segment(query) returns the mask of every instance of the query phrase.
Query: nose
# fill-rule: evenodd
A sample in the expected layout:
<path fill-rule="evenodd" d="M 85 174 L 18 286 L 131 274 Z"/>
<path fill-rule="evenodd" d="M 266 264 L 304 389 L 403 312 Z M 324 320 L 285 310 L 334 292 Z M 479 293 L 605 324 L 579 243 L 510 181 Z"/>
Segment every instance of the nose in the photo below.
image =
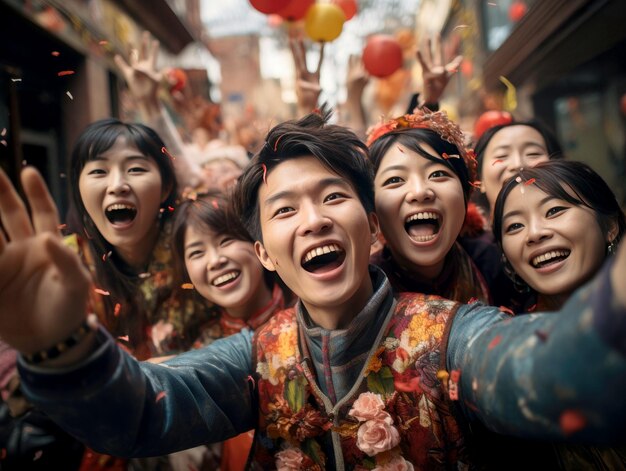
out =
<path fill-rule="evenodd" d="M 507 171 L 509 175 L 512 175 L 523 169 L 525 166 L 525 161 L 524 156 L 517 152 L 515 152 L 510 155 L 508 159 L 506 159 L 507 163 Z"/>
<path fill-rule="evenodd" d="M 420 202 L 431 201 L 435 199 L 435 194 L 434 192 L 429 184 L 428 180 L 423 180 L 420 178 L 415 178 L 409 181 L 409 191 L 407 191 L 405 198 L 407 202 Z"/>
<path fill-rule="evenodd" d="M 227 262 L 227 258 L 223 255 L 221 253 L 217 248 L 211 247 L 207 249 L 207 259 L 208 257 L 207 266 L 207 270 L 209 271 L 213 270 L 217 270 L 223 267 Z"/>
<path fill-rule="evenodd" d="M 122 194 L 128 192 L 130 188 L 126 179 L 126 174 L 122 171 L 116 170 L 112 170 L 109 175 L 108 188 L 108 192 L 111 194 Z"/>
<path fill-rule="evenodd" d="M 528 223 L 528 227 L 526 241 L 527 245 L 532 245 L 551 238 L 554 232 L 545 224 L 541 221 L 537 220 L 533 220 Z"/>
<path fill-rule="evenodd" d="M 299 209 L 301 220 L 302 221 L 298 230 L 299 235 L 306 235 L 319 233 L 329 229 L 332 227 L 332 220 L 324 214 L 322 208 L 315 203 L 303 203 Z"/>

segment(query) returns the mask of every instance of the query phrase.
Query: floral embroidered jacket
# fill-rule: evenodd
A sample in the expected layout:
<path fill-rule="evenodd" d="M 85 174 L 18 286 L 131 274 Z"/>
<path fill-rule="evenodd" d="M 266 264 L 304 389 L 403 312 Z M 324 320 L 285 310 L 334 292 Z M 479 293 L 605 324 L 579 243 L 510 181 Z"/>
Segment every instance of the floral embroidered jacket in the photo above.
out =
<path fill-rule="evenodd" d="M 479 303 L 459 306 L 451 325 L 444 360 L 450 376 L 448 394 L 464 419 L 478 422 L 494 432 L 542 440 L 571 440 L 609 443 L 626 440 L 626 401 L 620 400 L 626 393 L 626 307 L 618 300 L 610 274 L 611 265 L 606 265 L 594 279 L 576 292 L 558 313 L 540 313 L 511 317 Z M 255 382 L 253 333 L 248 330 L 214 342 L 207 347 L 185 353 L 162 364 L 140 363 L 118 347 L 113 338 L 102 328 L 97 334 L 97 348 L 82 362 L 62 370 L 27 364 L 20 356 L 18 363 L 23 389 L 28 398 L 71 433 L 94 449 L 120 456 L 154 456 L 228 438 L 257 426 L 259 422 L 259 389 Z M 364 407 L 352 399 L 349 411 L 340 416 L 364 435 L 373 436 L 362 424 L 368 413 L 379 422 L 401 428 L 405 416 L 398 413 L 396 405 L 381 394 L 382 406 L 377 397 L 363 396 Z M 279 466 L 301 466 L 300 456 L 284 453 Z M 384 467 L 403 469 L 393 457 Z M 421 441 L 413 441 L 411 447 L 421 448 Z M 420 377 L 419 387 L 430 386 Z M 417 410 L 408 415 L 420 420 Z M 391 444 L 396 440 L 388 429 Z M 415 468 L 402 461 L 405 469 Z M 387 366 L 395 360 L 384 360 Z"/>
<path fill-rule="evenodd" d="M 346 395 L 335 404 L 318 386 L 305 343 L 298 342 L 304 334 L 300 333 L 295 310 L 291 309 L 277 314 L 258 332 L 255 340 L 257 369 L 261 376 L 257 381 L 260 415 L 253 469 L 280 469 L 297 464 L 299 469 L 368 469 L 407 461 L 419 469 L 435 470 L 458 466 L 464 449 L 461 433 L 450 411 L 449 402 L 437 378 L 446 324 L 456 311 L 459 304 L 433 296 L 406 294 L 390 305 L 384 316 L 383 327 L 360 370 L 357 381 Z"/>

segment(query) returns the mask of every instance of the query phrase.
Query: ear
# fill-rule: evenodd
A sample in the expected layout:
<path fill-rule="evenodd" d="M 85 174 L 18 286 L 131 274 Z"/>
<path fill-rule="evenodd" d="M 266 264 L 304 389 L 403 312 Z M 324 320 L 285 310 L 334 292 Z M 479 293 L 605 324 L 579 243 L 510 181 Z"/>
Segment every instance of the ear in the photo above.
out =
<path fill-rule="evenodd" d="M 379 222 L 377 216 L 374 212 L 370 212 L 368 215 L 369 227 L 370 225 L 371 243 L 374 244 L 378 239 L 378 235 L 380 230 L 379 226 Z"/>
<path fill-rule="evenodd" d="M 255 241 L 254 246 L 255 251 L 256 255 L 260 262 L 267 270 L 275 272 L 276 270 L 275 266 L 269 255 L 260 241 Z"/>
<path fill-rule="evenodd" d="M 616 218 L 611 218 L 611 221 L 609 222 L 606 239 L 607 237 L 607 243 L 610 244 L 615 240 L 619 233 L 619 226 L 617 221 Z"/>
<path fill-rule="evenodd" d="M 166 185 L 164 183 L 161 194 L 161 201 L 160 199 L 161 204 L 165 202 L 168 198 L 172 189 L 172 185 L 171 183 Z"/>
<path fill-rule="evenodd" d="M 481 179 L 480 184 L 480 191 L 483 195 L 484 194 L 486 193 L 486 189 L 483 181 Z"/>

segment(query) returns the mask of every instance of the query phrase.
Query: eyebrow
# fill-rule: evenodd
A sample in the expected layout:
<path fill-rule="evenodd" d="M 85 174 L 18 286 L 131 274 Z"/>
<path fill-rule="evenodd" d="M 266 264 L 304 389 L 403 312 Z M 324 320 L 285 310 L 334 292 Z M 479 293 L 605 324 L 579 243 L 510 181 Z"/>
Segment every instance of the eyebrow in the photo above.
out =
<path fill-rule="evenodd" d="M 203 245 L 203 242 L 201 241 L 196 241 L 185 245 L 184 250 L 187 251 L 188 249 Z"/>
<path fill-rule="evenodd" d="M 345 188 L 351 188 L 351 186 L 344 178 L 336 177 L 329 177 L 321 180 L 315 184 L 314 188 L 318 190 L 322 189 L 328 186 L 337 185 L 341 186 Z M 266 198 L 263 204 L 267 207 L 273 204 L 277 201 L 284 198 L 290 198 L 295 196 L 296 192 L 292 190 L 283 190 L 285 191 L 280 191 Z"/>
<path fill-rule="evenodd" d="M 125 157 L 124 158 L 125 161 L 134 160 L 138 160 L 151 161 L 152 159 L 142 154 L 136 154 L 138 155 L 133 155 Z M 110 159 L 109 158 L 99 155 L 88 161 L 107 161 Z"/>
<path fill-rule="evenodd" d="M 438 160 L 432 160 L 427 158 L 420 155 L 422 159 L 427 161 L 425 168 L 428 168 L 437 165 L 446 165 L 443 157 L 439 157 L 431 156 Z M 408 166 L 400 164 L 392 165 L 393 166 L 386 167 L 380 172 L 381 174 L 387 172 L 400 170 L 401 171 L 408 171 Z"/>
<path fill-rule="evenodd" d="M 510 217 L 520 215 L 522 211 L 516 210 L 503 214 L 502 220 L 504 220 Z M 550 195 L 545 196 L 542 200 L 541 199 L 538 206 L 541 206 L 547 202 L 554 199 L 559 199 L 554 196 Z"/>
<path fill-rule="evenodd" d="M 546 145 L 536 141 L 525 141 L 521 143 L 522 147 L 534 146 L 537 146 L 545 149 Z M 504 143 L 497 146 L 493 149 L 494 151 L 499 150 L 509 149 L 513 146 L 510 144 L 504 144 Z"/>

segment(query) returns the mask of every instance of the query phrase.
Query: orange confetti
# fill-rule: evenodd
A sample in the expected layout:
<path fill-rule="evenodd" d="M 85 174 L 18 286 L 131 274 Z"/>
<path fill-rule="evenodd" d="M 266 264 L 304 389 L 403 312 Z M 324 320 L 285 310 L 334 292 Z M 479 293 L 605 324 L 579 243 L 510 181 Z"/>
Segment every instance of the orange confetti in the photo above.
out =
<path fill-rule="evenodd" d="M 561 415 L 559 420 L 561 429 L 564 435 L 568 436 L 579 431 L 585 427 L 587 423 L 587 419 L 580 411 L 572 410 L 565 410 Z"/>
<path fill-rule="evenodd" d="M 252 383 L 252 389 L 254 390 L 256 387 L 256 383 L 254 377 L 252 375 L 248 375 L 247 380 L 248 381 Z"/>
<path fill-rule="evenodd" d="M 467 304 L 472 304 L 478 301 L 479 300 L 475 297 L 471 297 L 468 301 Z"/>
<path fill-rule="evenodd" d="M 496 165 L 497 164 L 501 163 L 504 161 L 501 159 L 497 159 L 493 161 L 492 166 Z"/>
<path fill-rule="evenodd" d="M 60 52 L 58 51 L 52 51 L 51 54 L 52 56 L 56 57 L 60 56 Z"/>
<path fill-rule="evenodd" d="M 104 290 L 99 288 L 94 288 L 94 291 L 99 294 L 106 296 L 110 295 L 110 292 Z"/>
<path fill-rule="evenodd" d="M 496 335 L 488 345 L 488 350 L 492 350 L 494 348 L 501 342 L 502 338 L 502 336 L 500 335 Z"/>
<path fill-rule="evenodd" d="M 470 182 L 470 185 L 475 188 L 480 188 L 481 186 L 481 181 L 477 180 L 475 181 Z"/>
<path fill-rule="evenodd" d="M 274 148 L 274 152 L 278 151 L 277 150 L 277 147 L 279 142 L 282 137 L 282 136 L 283 135 L 279 136 L 277 140 L 275 141 Z"/>
<path fill-rule="evenodd" d="M 123 335 L 125 336 L 118 336 L 117 338 L 120 340 L 128 342 L 129 340 L 129 336 L 127 335 Z"/>
<path fill-rule="evenodd" d="M 62 230 L 66 228 L 67 226 L 67 224 L 61 224 L 57 226 L 58 231 L 59 230 Z"/>
<path fill-rule="evenodd" d="M 442 155 L 443 158 L 447 160 L 447 159 L 454 158 L 460 158 L 460 155 L 456 154 L 452 154 L 450 155 L 444 152 Z"/>
<path fill-rule="evenodd" d="M 161 150 L 161 152 L 168 156 L 170 159 L 175 160 L 175 157 L 171 155 L 165 146 L 163 146 Z"/>
<path fill-rule="evenodd" d="M 194 287 L 192 283 L 183 283 L 181 286 L 182 289 L 190 290 L 195 288 Z"/>
<path fill-rule="evenodd" d="M 75 71 L 71 70 L 64 70 L 66 71 L 61 71 L 57 74 L 59 77 L 64 76 L 71 75 L 75 74 Z"/>
<path fill-rule="evenodd" d="M 528 308 L 527 311 L 530 312 L 534 312 L 536 310 L 537 306 L 537 304 L 534 304 Z"/>
<path fill-rule="evenodd" d="M 506 313 L 512 316 L 514 315 L 514 312 L 510 309 L 504 306 L 500 306 L 499 309 L 501 312 Z"/>
<path fill-rule="evenodd" d="M 533 184 L 536 180 L 535 178 L 531 178 L 525 182 L 524 185 L 527 186 Z"/>
<path fill-rule="evenodd" d="M 121 310 L 121 305 L 120 303 L 116 303 L 114 307 L 114 315 L 115 317 L 119 316 L 119 314 Z"/>
<path fill-rule="evenodd" d="M 267 185 L 266 175 L 267 173 L 267 168 L 265 164 L 262 164 L 263 174 L 263 182 Z"/>
<path fill-rule="evenodd" d="M 211 204 L 212 202 L 212 206 L 216 209 L 219 209 L 219 206 L 217 200 L 213 199 L 212 198 Z"/>
<path fill-rule="evenodd" d="M 108 43 L 108 41 L 106 40 L 101 40 L 100 42 L 99 40 L 99 45 L 107 45 Z"/>
<path fill-rule="evenodd" d="M 162 391 L 158 393 L 155 400 L 155 403 L 157 403 L 161 400 L 167 395 L 165 391 Z"/>
<path fill-rule="evenodd" d="M 176 209 L 174 207 L 170 206 L 168 206 L 167 209 L 171 212 L 172 212 Z"/>

